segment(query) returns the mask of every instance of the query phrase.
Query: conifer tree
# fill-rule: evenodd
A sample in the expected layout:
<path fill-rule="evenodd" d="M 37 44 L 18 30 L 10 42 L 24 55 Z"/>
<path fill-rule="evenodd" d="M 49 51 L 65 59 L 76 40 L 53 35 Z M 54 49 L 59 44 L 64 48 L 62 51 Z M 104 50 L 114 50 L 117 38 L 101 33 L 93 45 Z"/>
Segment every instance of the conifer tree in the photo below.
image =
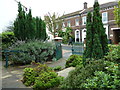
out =
<path fill-rule="evenodd" d="M 42 19 L 37 17 L 36 18 L 32 17 L 31 9 L 30 8 L 28 13 L 26 13 L 22 7 L 21 3 L 19 1 L 18 6 L 18 15 L 15 21 L 14 22 L 14 32 L 15 36 L 19 39 L 17 40 L 23 40 L 27 41 L 27 39 L 31 39 L 29 40 L 33 39 L 37 39 L 44 40 L 46 39 L 46 26 L 43 20 L 42 22 Z"/>
<path fill-rule="evenodd" d="M 93 30 L 92 25 L 92 16 L 90 12 L 87 14 L 87 19 L 86 30 L 87 28 L 86 35 L 86 48 L 83 55 L 84 58 L 91 58 L 92 54 L 91 52 L 92 52 L 93 39 L 93 35 L 92 28 Z"/>
<path fill-rule="evenodd" d="M 28 29 L 27 31 L 28 35 L 28 39 L 34 39 L 34 34 L 35 32 L 34 27 L 33 18 L 31 13 L 31 9 L 29 9 L 28 17 L 27 18 L 28 26 L 27 30 Z"/>
<path fill-rule="evenodd" d="M 43 31 L 42 30 L 43 36 L 43 40 L 46 40 L 47 36 L 46 31 L 46 25 L 44 21 L 42 21 L 42 25 Z"/>
<path fill-rule="evenodd" d="M 107 54 L 108 50 L 108 46 L 107 35 L 105 33 L 105 28 L 103 27 L 102 18 L 99 11 L 100 11 L 100 9 L 99 4 L 97 0 L 95 0 L 93 14 L 93 18 L 90 13 L 88 13 L 87 18 L 87 24 L 86 26 L 87 30 L 86 34 L 87 32 L 86 37 L 86 48 L 83 55 L 83 64 L 85 64 L 86 57 L 87 58 L 91 58 L 98 59 L 103 58 L 103 56 Z M 92 21 L 91 19 L 92 17 Z"/>
<path fill-rule="evenodd" d="M 25 28 L 25 20 L 26 16 L 25 18 L 25 12 L 22 8 L 20 1 L 18 4 L 18 16 L 15 21 L 14 24 L 14 32 L 16 37 L 20 40 L 25 40 L 25 33 L 26 35 Z"/>
<path fill-rule="evenodd" d="M 100 14 L 100 9 L 99 4 L 97 0 L 95 0 L 94 8 L 93 15 L 93 27 L 95 30 L 93 31 L 97 33 L 95 34 L 98 34 L 100 42 L 102 47 L 103 53 L 103 55 L 106 55 L 108 51 L 108 43 L 107 36 L 105 32 L 105 28 L 103 27 L 102 18 Z"/>
<path fill-rule="evenodd" d="M 36 40 L 38 37 L 39 39 L 41 35 L 40 32 L 40 28 L 39 30 L 40 26 L 39 19 L 37 16 L 35 19 L 35 24 L 36 22 L 35 26 L 36 26 L 35 34 L 36 36 Z"/>

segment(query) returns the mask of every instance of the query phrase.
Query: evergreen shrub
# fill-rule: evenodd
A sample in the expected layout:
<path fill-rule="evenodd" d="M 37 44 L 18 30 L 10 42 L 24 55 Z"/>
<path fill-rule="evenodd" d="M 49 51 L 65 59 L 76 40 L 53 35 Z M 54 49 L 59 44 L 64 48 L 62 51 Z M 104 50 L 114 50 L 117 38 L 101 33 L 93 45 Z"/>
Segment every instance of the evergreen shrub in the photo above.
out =
<path fill-rule="evenodd" d="M 83 88 L 82 83 L 85 83 L 87 78 L 89 78 L 93 76 L 95 71 L 104 71 L 105 69 L 104 68 L 105 66 L 103 60 L 95 60 L 87 62 L 86 66 L 84 67 L 82 67 L 78 65 L 75 70 L 71 71 L 68 76 L 66 79 L 65 77 L 65 79 L 60 86 L 61 88 L 66 89 L 72 89 L 79 88 Z"/>
<path fill-rule="evenodd" d="M 109 54 L 105 56 L 105 59 L 111 61 L 120 63 L 120 45 L 109 45 L 109 50 L 111 50 L 107 53 Z"/>
<path fill-rule="evenodd" d="M 76 67 L 77 65 L 82 66 L 82 56 L 78 55 L 71 55 L 66 62 L 65 68 L 66 67 L 67 68 L 68 67 L 72 67 L 70 66 Z"/>
<path fill-rule="evenodd" d="M 37 63 L 38 66 L 33 68 L 26 68 L 24 69 L 23 80 L 22 79 L 23 83 L 27 86 L 30 86 L 34 88 L 32 89 L 38 90 L 45 89 L 54 88 L 52 87 L 57 87 L 60 83 L 61 80 L 63 80 L 63 78 L 56 75 L 58 74 L 56 73 L 52 70 L 53 69 L 49 67 L 44 64 L 45 65 Z"/>
<path fill-rule="evenodd" d="M 63 68 L 61 66 L 57 66 L 52 69 L 55 71 L 59 71 Z"/>
<path fill-rule="evenodd" d="M 55 48 L 56 50 L 54 43 L 48 42 L 42 42 L 38 40 L 33 40 L 35 41 L 30 40 L 32 41 L 25 42 L 21 41 L 23 42 L 20 41 L 16 43 L 10 48 L 12 50 L 21 51 L 23 52 L 13 52 L 11 56 L 10 55 L 10 60 L 11 60 L 13 64 L 30 64 L 31 62 L 32 61 L 39 62 L 43 63 L 45 61 L 49 61 L 53 59 L 55 55 Z"/>
<path fill-rule="evenodd" d="M 28 86 L 34 85 L 36 77 L 40 76 L 38 75 L 45 72 L 49 72 L 53 70 L 52 69 L 44 64 L 36 63 L 39 65 L 37 67 L 33 68 L 26 68 L 24 69 L 23 80 L 22 80 L 25 85 Z"/>
<path fill-rule="evenodd" d="M 85 67 L 81 67 L 77 66 L 75 70 L 71 71 L 68 76 L 62 83 L 60 86 L 61 88 L 66 89 L 85 89 L 87 88 L 89 90 L 90 88 L 90 90 L 94 88 L 95 89 L 99 89 L 101 90 L 103 87 L 103 89 L 110 88 L 114 88 L 116 89 L 120 87 L 119 82 L 120 84 L 120 66 L 119 66 L 120 64 L 108 61 L 100 60 L 95 60 L 87 62 L 86 66 Z"/>
<path fill-rule="evenodd" d="M 35 83 L 33 86 L 33 89 L 38 90 L 44 89 L 48 89 L 56 87 L 59 85 L 61 80 L 63 80 L 63 78 L 56 75 L 58 74 L 54 72 L 45 72 L 41 74 L 40 73 L 39 77 L 36 78 Z"/>
<path fill-rule="evenodd" d="M 82 84 L 84 88 L 88 88 L 91 89 L 92 88 L 107 89 L 108 88 L 113 89 L 117 90 L 116 89 L 120 88 L 120 69 L 119 64 L 118 64 L 111 62 L 106 62 L 106 61 L 103 63 L 107 64 L 107 67 L 105 67 L 106 71 L 96 71 L 94 72 L 94 76 L 90 78 L 86 79 L 86 82 Z"/>
<path fill-rule="evenodd" d="M 2 49 L 6 49 L 7 48 L 15 42 L 15 40 L 16 40 L 13 32 L 5 31 L 7 32 L 2 32 L 4 33 L 0 34 L 1 39 L 2 37 Z"/>

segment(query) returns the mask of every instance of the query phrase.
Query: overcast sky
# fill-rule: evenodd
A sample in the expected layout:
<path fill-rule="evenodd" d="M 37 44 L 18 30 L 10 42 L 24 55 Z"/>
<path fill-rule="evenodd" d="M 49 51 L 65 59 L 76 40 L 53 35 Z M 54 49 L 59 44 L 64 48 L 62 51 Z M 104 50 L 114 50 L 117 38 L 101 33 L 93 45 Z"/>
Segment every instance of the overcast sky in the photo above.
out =
<path fill-rule="evenodd" d="M 34 16 L 39 16 L 43 18 L 45 14 L 49 13 L 48 12 L 52 13 L 55 12 L 61 15 L 64 13 L 65 14 L 73 12 L 79 10 L 83 9 L 83 3 L 86 2 L 88 3 L 88 7 L 92 7 L 94 3 L 94 0 L 16 0 L 18 1 L 19 1 L 25 6 L 28 8 L 31 8 L 32 10 L 33 17 Z M 18 6 L 16 5 L 18 5 L 15 1 L 15 0 L 0 0 L 0 13 L 1 11 L 0 16 L 0 33 L 3 32 L 1 31 L 6 29 L 4 28 L 10 24 L 10 23 L 14 21 L 16 17 L 18 12 L 17 13 Z M 108 2 L 114 1 L 116 0 L 114 0 L 98 0 L 100 5 L 101 4 Z"/>

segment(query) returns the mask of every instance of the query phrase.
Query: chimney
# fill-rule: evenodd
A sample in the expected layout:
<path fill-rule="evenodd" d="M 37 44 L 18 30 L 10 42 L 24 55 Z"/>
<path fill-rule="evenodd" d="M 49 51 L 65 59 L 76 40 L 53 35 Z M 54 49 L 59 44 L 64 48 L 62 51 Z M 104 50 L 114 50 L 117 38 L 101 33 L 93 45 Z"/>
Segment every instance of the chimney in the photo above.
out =
<path fill-rule="evenodd" d="M 87 2 L 84 2 L 84 9 L 87 9 Z"/>
<path fill-rule="evenodd" d="M 95 0 L 95 2 L 98 2 L 98 0 Z"/>

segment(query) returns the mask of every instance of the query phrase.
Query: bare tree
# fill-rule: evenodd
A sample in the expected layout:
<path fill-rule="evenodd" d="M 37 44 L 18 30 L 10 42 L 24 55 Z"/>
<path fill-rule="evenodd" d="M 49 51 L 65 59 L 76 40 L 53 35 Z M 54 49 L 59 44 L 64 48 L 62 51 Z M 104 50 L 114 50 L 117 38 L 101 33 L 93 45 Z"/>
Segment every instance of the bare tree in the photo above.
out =
<path fill-rule="evenodd" d="M 48 14 L 44 16 L 44 18 L 46 25 L 48 29 L 54 36 L 55 38 L 55 32 L 56 34 L 57 30 L 61 30 L 62 28 L 62 24 L 63 20 L 62 19 L 59 15 L 54 12 L 52 16 L 48 11 Z"/>

